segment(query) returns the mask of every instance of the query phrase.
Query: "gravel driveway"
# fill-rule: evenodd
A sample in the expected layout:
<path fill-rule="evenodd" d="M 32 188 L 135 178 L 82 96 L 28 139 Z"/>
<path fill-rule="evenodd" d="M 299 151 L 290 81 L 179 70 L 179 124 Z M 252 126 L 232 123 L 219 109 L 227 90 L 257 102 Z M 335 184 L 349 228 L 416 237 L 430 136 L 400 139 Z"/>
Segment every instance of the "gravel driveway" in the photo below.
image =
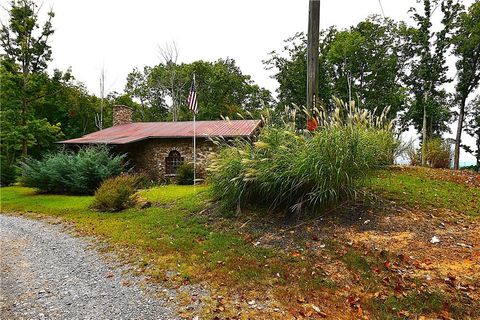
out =
<path fill-rule="evenodd" d="M 138 285 L 138 279 L 124 275 L 104 260 L 85 240 L 73 237 L 63 232 L 61 227 L 23 218 L 0 215 L 0 319 L 177 319 L 172 306 L 168 307 L 166 302 L 141 290 Z"/>

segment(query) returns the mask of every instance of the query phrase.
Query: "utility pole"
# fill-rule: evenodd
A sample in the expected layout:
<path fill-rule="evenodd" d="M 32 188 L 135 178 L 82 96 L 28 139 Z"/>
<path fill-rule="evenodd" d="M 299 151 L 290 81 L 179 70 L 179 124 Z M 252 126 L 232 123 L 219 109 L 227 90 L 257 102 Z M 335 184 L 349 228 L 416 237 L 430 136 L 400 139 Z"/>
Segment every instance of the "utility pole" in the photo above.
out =
<path fill-rule="evenodd" d="M 307 56 L 307 111 L 308 109 L 311 113 L 318 102 L 318 75 L 319 53 L 320 12 L 320 0 L 309 0 L 309 12 L 308 33 Z"/>

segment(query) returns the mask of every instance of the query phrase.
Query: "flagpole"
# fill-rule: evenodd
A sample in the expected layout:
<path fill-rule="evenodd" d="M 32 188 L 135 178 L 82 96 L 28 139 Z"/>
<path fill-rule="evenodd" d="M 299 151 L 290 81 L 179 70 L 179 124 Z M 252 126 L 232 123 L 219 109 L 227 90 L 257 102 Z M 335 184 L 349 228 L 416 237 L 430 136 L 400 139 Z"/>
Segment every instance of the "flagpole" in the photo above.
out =
<path fill-rule="evenodd" d="M 193 156 L 193 166 L 194 164 L 193 173 L 193 184 L 195 189 L 196 183 L 196 110 L 194 110 L 193 113 Z M 193 76 L 194 86 L 196 86 L 195 81 L 195 72 Z"/>
<path fill-rule="evenodd" d="M 194 132 L 193 143 L 193 161 L 194 165 L 193 172 L 193 184 L 195 188 L 196 182 L 196 115 L 194 112 L 193 119 Z"/>

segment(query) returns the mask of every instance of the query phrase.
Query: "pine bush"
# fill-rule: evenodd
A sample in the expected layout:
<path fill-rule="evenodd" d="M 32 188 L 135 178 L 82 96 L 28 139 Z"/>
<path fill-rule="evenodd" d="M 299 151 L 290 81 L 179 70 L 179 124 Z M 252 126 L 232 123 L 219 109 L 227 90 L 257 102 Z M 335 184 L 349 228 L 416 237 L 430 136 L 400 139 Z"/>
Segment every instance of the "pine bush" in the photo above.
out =
<path fill-rule="evenodd" d="M 18 168 L 13 164 L 9 162 L 1 156 L 0 161 L 0 186 L 7 186 L 11 185 L 15 183 L 18 175 Z"/>
<path fill-rule="evenodd" d="M 118 175 L 126 170 L 126 166 L 125 155 L 115 155 L 110 153 L 108 148 L 103 146 L 81 148 L 77 153 L 70 151 L 62 151 L 55 153 L 48 154 L 42 160 L 29 159 L 22 164 L 22 170 L 21 183 L 26 186 L 38 188 L 41 192 L 48 193 L 73 194 L 93 194 L 103 181 L 110 177 Z"/>
<path fill-rule="evenodd" d="M 189 163 L 182 163 L 177 170 L 176 175 L 176 183 L 180 185 L 192 185 L 194 181 L 194 169 L 193 164 Z"/>

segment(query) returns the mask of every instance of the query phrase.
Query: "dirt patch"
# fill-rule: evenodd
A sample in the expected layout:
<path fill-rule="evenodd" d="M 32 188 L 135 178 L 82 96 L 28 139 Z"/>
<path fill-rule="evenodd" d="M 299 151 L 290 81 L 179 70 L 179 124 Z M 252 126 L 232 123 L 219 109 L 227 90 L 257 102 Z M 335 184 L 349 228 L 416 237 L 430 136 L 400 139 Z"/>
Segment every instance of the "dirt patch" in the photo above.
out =
<path fill-rule="evenodd" d="M 344 204 L 340 210 L 318 218 L 297 220 L 277 217 L 273 219 L 251 211 L 233 219 L 212 219 L 218 227 L 225 228 L 229 226 L 254 246 L 269 248 L 289 255 L 294 261 L 290 264 L 289 277 L 296 278 L 295 283 L 300 289 L 303 284 L 307 290 L 289 289 L 279 286 L 271 290 L 269 299 L 282 306 L 286 314 L 302 319 L 325 317 L 339 319 L 369 319 L 395 316 L 400 319 L 417 318 L 423 316 L 427 318 L 475 318 L 480 317 L 480 221 L 449 209 L 429 209 L 427 213 L 419 208 L 400 207 L 398 202 L 380 200 L 373 205 L 357 204 Z M 319 278 L 317 286 L 307 279 Z M 323 314 L 314 312 L 318 308 Z"/>
<path fill-rule="evenodd" d="M 415 234 L 411 232 L 395 232 L 391 234 L 387 234 L 383 233 L 379 234 L 375 231 L 366 231 L 355 235 L 355 243 L 366 243 L 374 246 L 375 248 L 384 247 L 397 252 L 404 251 L 407 246 L 411 243 L 415 236 Z"/>

